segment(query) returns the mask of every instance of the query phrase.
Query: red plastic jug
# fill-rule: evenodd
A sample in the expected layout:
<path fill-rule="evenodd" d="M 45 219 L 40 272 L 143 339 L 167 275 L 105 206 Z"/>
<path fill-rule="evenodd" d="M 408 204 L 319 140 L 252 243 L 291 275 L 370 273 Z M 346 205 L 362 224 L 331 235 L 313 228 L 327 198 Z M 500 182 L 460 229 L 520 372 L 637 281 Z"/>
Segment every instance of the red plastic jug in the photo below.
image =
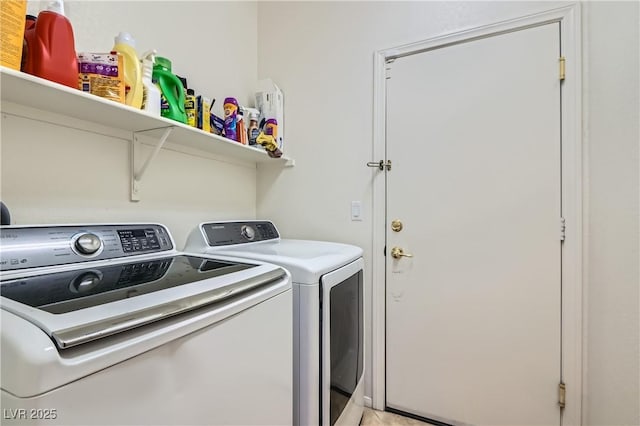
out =
<path fill-rule="evenodd" d="M 45 10 L 40 12 L 34 24 L 33 19 L 27 19 L 25 30 L 25 46 L 26 52 L 24 65 L 22 71 L 51 81 L 78 89 L 78 67 L 73 30 L 70 22 L 63 14 L 55 10 Z"/>

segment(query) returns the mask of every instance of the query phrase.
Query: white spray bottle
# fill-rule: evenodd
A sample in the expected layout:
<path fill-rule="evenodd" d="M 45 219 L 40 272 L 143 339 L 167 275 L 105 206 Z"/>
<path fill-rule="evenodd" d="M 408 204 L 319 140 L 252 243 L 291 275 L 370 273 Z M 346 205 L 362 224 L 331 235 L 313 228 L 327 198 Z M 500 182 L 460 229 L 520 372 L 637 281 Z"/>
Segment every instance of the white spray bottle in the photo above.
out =
<path fill-rule="evenodd" d="M 155 62 L 156 50 L 152 50 L 145 53 L 141 58 L 143 73 L 142 71 L 143 94 L 142 110 L 146 111 L 146 112 L 155 116 L 161 116 L 161 93 L 159 88 L 152 82 L 153 67 Z"/>

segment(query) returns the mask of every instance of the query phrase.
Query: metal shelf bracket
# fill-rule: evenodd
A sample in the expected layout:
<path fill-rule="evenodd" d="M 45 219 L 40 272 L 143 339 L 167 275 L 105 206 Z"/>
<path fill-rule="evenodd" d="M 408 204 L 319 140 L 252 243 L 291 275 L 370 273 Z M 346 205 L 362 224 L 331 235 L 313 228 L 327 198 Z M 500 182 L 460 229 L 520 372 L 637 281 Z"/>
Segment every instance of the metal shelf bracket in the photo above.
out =
<path fill-rule="evenodd" d="M 174 127 L 175 126 L 165 127 L 163 133 L 151 154 L 146 159 L 144 163 L 139 170 L 136 170 L 136 159 L 141 156 L 141 145 L 142 143 L 139 138 L 140 134 L 159 129 L 150 129 L 141 131 L 133 132 L 131 147 L 131 165 L 130 169 L 131 179 L 131 201 L 140 201 L 140 184 L 147 169 L 165 143 Z"/>

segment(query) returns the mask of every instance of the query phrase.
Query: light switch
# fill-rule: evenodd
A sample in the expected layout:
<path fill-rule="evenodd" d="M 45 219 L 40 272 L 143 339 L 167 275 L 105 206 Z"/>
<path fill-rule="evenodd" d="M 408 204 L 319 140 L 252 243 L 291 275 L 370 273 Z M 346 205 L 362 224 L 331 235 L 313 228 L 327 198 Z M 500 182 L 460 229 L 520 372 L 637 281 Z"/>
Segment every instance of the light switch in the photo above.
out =
<path fill-rule="evenodd" d="M 362 221 L 362 206 L 361 201 L 352 201 L 351 204 L 351 220 L 354 221 Z"/>

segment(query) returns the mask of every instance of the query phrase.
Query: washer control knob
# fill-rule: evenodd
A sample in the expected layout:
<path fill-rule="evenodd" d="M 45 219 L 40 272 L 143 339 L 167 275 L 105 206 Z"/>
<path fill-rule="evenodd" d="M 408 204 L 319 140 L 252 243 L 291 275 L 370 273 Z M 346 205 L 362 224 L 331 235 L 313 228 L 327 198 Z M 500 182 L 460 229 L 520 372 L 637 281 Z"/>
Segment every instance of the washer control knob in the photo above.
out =
<path fill-rule="evenodd" d="M 254 229 L 251 226 L 245 225 L 241 227 L 241 234 L 246 238 L 251 241 L 252 240 L 255 238 L 255 233 Z"/>
<path fill-rule="evenodd" d="M 95 254 L 101 247 L 102 243 L 100 239 L 97 235 L 90 233 L 86 233 L 81 235 L 77 239 L 75 243 L 75 247 L 80 254 L 90 255 Z"/>
<path fill-rule="evenodd" d="M 99 285 L 103 278 L 103 274 L 99 271 L 95 270 L 96 271 L 91 271 L 81 274 L 72 280 L 70 284 L 69 288 L 72 293 L 85 293 L 89 292 Z"/>

